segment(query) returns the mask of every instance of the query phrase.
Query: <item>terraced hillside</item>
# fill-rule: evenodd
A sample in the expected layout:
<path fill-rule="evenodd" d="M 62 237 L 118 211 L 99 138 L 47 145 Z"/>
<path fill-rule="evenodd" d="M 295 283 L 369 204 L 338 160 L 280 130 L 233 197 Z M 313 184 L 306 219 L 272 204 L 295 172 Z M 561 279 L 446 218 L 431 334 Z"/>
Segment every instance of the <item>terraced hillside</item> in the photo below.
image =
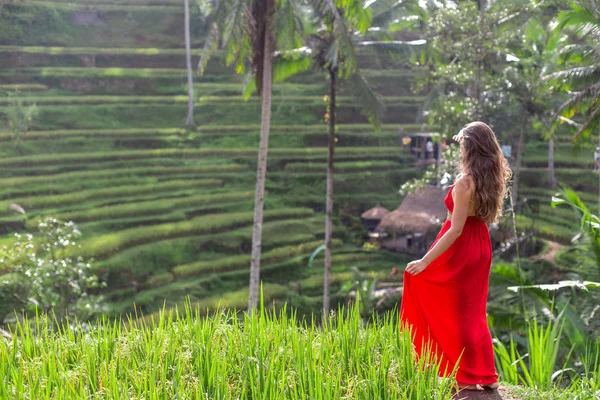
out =
<path fill-rule="evenodd" d="M 107 296 L 113 313 L 132 311 L 134 302 L 140 310 L 151 312 L 164 305 L 180 304 L 186 297 L 209 307 L 221 299 L 224 305 L 242 307 L 246 305 L 256 158 L 259 134 L 260 105 L 256 97 L 244 102 L 241 96 L 242 79 L 216 60 L 202 77 L 195 77 L 197 131 L 189 133 L 183 129 L 187 103 L 183 45 L 183 7 L 179 0 L 92 0 L 84 1 L 32 1 L 5 6 L 0 17 L 0 91 L 12 92 L 11 99 L 0 98 L 0 108 L 5 109 L 14 99 L 37 104 L 39 112 L 30 131 L 17 148 L 5 120 L 0 123 L 0 223 L 5 243 L 11 243 L 11 232 L 30 230 L 41 215 L 76 221 L 85 236 L 79 255 L 95 258 L 95 267 L 108 283 Z M 275 86 L 264 231 L 262 275 L 267 299 L 289 300 L 303 311 L 319 310 L 322 279 L 320 269 L 306 269 L 307 257 L 323 240 L 327 127 L 324 123 L 326 85 L 325 76 L 314 72 Z M 342 87 L 338 115 L 339 125 L 335 183 L 337 218 L 335 228 L 334 291 L 351 276 L 352 265 L 385 276 L 391 267 L 407 262 L 403 255 L 361 251 L 363 232 L 357 217 L 361 209 L 379 202 L 392 209 L 399 204 L 398 186 L 421 173 L 399 141 L 404 134 L 428 129 L 414 122 L 424 99 L 410 90 L 415 75 L 397 64 L 384 66 L 364 55 L 360 61 L 365 74 L 386 99 L 385 126 L 376 133 Z M 531 141 L 525 154 L 521 194 L 543 202 L 534 228 L 545 237 L 567 242 L 576 223 L 569 211 L 549 209 L 550 191 L 543 187 L 547 156 L 544 142 Z M 590 173 L 589 154 L 572 155 L 569 143 L 557 144 L 557 177 L 582 192 L 584 200 L 595 203 L 599 177 Z M 194 23 L 194 48 L 200 48 L 203 32 L 202 23 Z M 26 219 L 12 214 L 7 207 L 16 202 L 27 210 Z M 520 215 L 519 225 L 530 225 L 529 217 Z"/>

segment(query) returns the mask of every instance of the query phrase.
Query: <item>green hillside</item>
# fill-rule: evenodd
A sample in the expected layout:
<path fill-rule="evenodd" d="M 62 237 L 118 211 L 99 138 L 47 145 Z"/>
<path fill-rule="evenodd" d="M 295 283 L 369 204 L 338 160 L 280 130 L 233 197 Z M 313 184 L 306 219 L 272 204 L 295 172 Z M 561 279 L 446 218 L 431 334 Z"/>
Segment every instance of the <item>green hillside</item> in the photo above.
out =
<path fill-rule="evenodd" d="M 5 5 L 0 17 L 0 91 L 10 92 L 24 104 L 36 103 L 39 113 L 17 149 L 5 120 L 0 121 L 0 224 L 4 243 L 11 243 L 10 233 L 31 230 L 40 216 L 52 216 L 76 222 L 83 233 L 82 247 L 77 254 L 95 258 L 95 271 L 107 281 L 106 295 L 111 315 L 132 311 L 155 312 L 166 302 L 167 307 L 182 303 L 187 296 L 201 305 L 229 292 L 225 306 L 243 308 L 246 303 L 254 186 L 261 106 L 256 97 L 242 100 L 242 80 L 216 56 L 203 76 L 195 77 L 195 132 L 184 131 L 187 96 L 183 42 L 183 3 L 173 0 L 83 1 L 33 1 Z M 320 310 L 322 275 L 319 268 L 306 269 L 307 257 L 323 241 L 327 128 L 325 124 L 327 82 L 321 73 L 307 73 L 274 87 L 261 277 L 267 285 L 269 299 L 286 300 L 303 312 Z M 364 234 L 357 217 L 363 209 L 380 203 L 393 210 L 400 202 L 399 185 L 423 173 L 414 166 L 414 159 L 400 143 L 405 134 L 435 129 L 415 122 L 425 99 L 411 90 L 416 74 L 398 63 L 381 63 L 363 54 L 359 60 L 364 73 L 387 101 L 383 127 L 378 132 L 368 124 L 345 87 L 341 88 L 335 183 L 336 211 L 332 294 L 351 276 L 350 266 L 372 271 L 385 278 L 391 268 L 409 262 L 407 255 L 362 251 Z M 545 189 L 547 150 L 543 140 L 528 142 L 521 178 L 521 196 L 541 200 L 541 211 L 533 228 L 540 236 L 567 244 L 578 224 L 570 212 L 549 208 L 551 191 Z M 591 168 L 591 153 L 572 154 L 572 145 L 559 143 L 555 148 L 558 181 L 567 182 L 587 201 L 594 203 L 599 179 L 587 173 Z M 194 64 L 198 59 L 204 31 L 202 23 L 193 22 Z M 17 203 L 28 211 L 25 219 L 7 210 L 10 203 Z M 10 98 L 0 98 L 0 110 L 11 106 Z M 529 216 L 519 216 L 519 226 L 530 226 Z"/>

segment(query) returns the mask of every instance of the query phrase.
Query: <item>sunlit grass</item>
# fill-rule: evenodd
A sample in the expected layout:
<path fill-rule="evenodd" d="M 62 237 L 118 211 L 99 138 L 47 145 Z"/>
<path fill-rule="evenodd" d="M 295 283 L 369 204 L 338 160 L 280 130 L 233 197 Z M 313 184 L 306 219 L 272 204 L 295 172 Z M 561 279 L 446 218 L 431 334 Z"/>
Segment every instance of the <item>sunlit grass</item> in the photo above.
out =
<path fill-rule="evenodd" d="M 59 332 L 53 331 L 44 318 L 18 325 L 13 340 L 0 341 L 0 397 L 31 399 L 83 399 L 94 398 L 127 399 L 131 398 L 162 399 L 188 398 L 207 399 L 235 398 L 240 399 L 430 399 L 449 400 L 451 396 L 451 380 L 438 380 L 437 366 L 424 357 L 416 361 L 408 331 L 400 331 L 396 311 L 368 324 L 363 323 L 356 307 L 348 312 L 342 310 L 325 325 L 319 326 L 315 321 L 300 323 L 284 309 L 279 312 L 259 311 L 250 317 L 230 311 L 219 311 L 206 318 L 200 317 L 204 310 L 193 307 L 187 307 L 179 313 L 162 313 L 152 318 L 131 321 L 130 325 L 103 321 L 90 331 L 64 329 Z"/>

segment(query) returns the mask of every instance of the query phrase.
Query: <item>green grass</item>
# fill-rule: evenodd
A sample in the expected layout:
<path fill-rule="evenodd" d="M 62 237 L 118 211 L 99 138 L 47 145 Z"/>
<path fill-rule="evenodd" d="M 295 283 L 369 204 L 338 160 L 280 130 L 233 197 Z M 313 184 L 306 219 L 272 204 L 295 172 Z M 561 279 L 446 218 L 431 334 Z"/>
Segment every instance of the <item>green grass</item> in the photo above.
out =
<path fill-rule="evenodd" d="M 76 254 L 88 258 L 103 259 L 127 248 L 142 244 L 165 239 L 203 234 L 216 233 L 250 224 L 253 220 L 253 212 L 242 212 L 220 215 L 212 215 L 202 216 L 181 222 L 156 225 L 149 229 L 145 227 L 134 228 L 116 232 L 85 240 L 81 244 L 81 248 Z M 265 211 L 264 216 L 264 221 L 278 219 L 308 217 L 313 215 L 313 210 L 297 208 L 291 209 Z"/>
<path fill-rule="evenodd" d="M 567 227 L 559 223 L 554 223 L 543 220 L 537 220 L 533 226 L 536 233 L 543 238 L 555 241 L 564 244 L 569 244 L 577 231 L 576 229 Z M 532 226 L 532 222 L 531 218 L 521 215 L 517 215 L 517 230 L 525 230 Z"/>
<path fill-rule="evenodd" d="M 334 170 L 339 173 L 354 172 L 368 170 L 388 170 L 400 167 L 398 163 L 390 161 L 360 161 L 358 162 L 339 162 L 334 164 Z M 285 171 L 290 172 L 319 172 L 326 173 L 326 164 L 306 163 L 288 163 L 285 167 Z"/>
<path fill-rule="evenodd" d="M 166 104 L 183 103 L 187 104 L 188 100 L 188 95 L 170 96 L 108 96 L 87 95 L 83 96 L 37 96 L 39 97 L 27 96 L 21 97 L 15 96 L 7 98 L 0 98 L 0 106 L 7 106 L 11 104 L 11 101 L 20 101 L 25 104 L 34 103 L 40 106 L 49 105 L 75 105 L 98 104 Z M 195 103 L 199 105 L 203 104 L 230 103 L 260 102 L 260 98 L 256 96 L 245 99 L 241 95 L 235 96 L 217 96 L 201 95 L 195 98 Z M 422 103 L 425 99 L 420 96 L 390 96 L 384 98 L 387 104 L 393 105 L 398 104 L 413 103 Z M 314 105 L 321 105 L 325 103 L 318 96 L 286 96 L 284 101 L 294 103 L 310 103 Z M 342 106 L 347 104 L 351 104 L 355 101 L 353 97 L 345 96 L 340 96 L 338 99 L 338 105 Z"/>
<path fill-rule="evenodd" d="M 95 11 L 114 12 L 138 12 L 179 13 L 183 13 L 183 8 L 180 4 L 176 5 L 175 3 L 150 5 L 111 4 L 103 4 L 93 3 L 92 5 L 84 3 L 75 3 L 59 1 L 58 2 L 46 1 L 28 0 L 27 5 L 46 7 L 67 11 L 74 11 L 91 9 Z"/>
<path fill-rule="evenodd" d="M 174 138 L 185 138 L 186 130 L 181 128 L 130 128 L 128 129 L 79 129 L 40 131 L 30 131 L 21 138 L 26 141 L 37 140 L 43 141 L 74 138 L 82 138 L 97 139 L 102 138 L 123 139 Z M 346 125 L 341 124 L 337 130 L 337 135 L 341 137 L 339 144 L 345 146 L 347 141 L 353 138 L 357 138 L 363 141 L 370 141 L 387 140 L 390 145 L 397 145 L 398 139 L 402 134 L 400 130 L 406 133 L 417 132 L 425 128 L 419 124 L 391 125 L 384 125 L 381 131 L 377 132 L 369 125 L 360 124 Z M 244 135 L 253 134 L 258 135 L 260 131 L 260 125 L 217 125 L 213 126 L 200 126 L 197 130 L 199 143 L 204 144 L 207 137 L 212 136 L 225 137 L 229 135 Z M 327 141 L 327 129 L 326 125 L 286 126 L 271 126 L 271 137 L 294 135 L 308 136 L 314 135 L 323 141 Z M 0 133 L 0 142 L 13 140 L 13 133 Z M 61 152 L 72 150 L 68 147 Z M 234 140 L 242 141 L 239 137 Z"/>
<path fill-rule="evenodd" d="M 170 270 L 176 266 L 203 260 L 213 260 L 228 254 L 237 254 L 250 251 L 252 239 L 252 227 L 248 226 L 215 234 L 183 237 L 158 241 L 126 249 L 103 261 L 94 264 L 96 270 L 121 272 L 126 271 L 136 276 Z M 322 235 L 324 228 L 324 221 L 322 215 L 313 218 L 276 220 L 263 223 L 262 249 L 267 252 L 276 247 L 314 241 L 317 235 Z"/>
<path fill-rule="evenodd" d="M 5 188 L 42 183 L 62 182 L 67 181 L 91 179 L 111 179 L 130 176 L 167 176 L 177 174 L 210 174 L 218 172 L 228 173 L 235 172 L 239 172 L 243 170 L 242 166 L 235 164 L 218 164 L 214 165 L 201 165 L 197 166 L 165 168 L 164 167 L 146 168 L 131 168 L 83 171 L 79 172 L 70 172 L 56 175 L 25 177 L 20 177 L 0 179 L 0 186 Z"/>
<path fill-rule="evenodd" d="M 226 202 L 253 199 L 253 192 L 227 192 L 229 193 L 207 194 L 203 194 L 188 196 L 181 198 L 153 200 L 95 208 L 90 210 L 83 210 L 56 214 L 55 217 L 62 220 L 80 222 L 94 221 L 111 218 L 117 219 L 147 215 L 157 215 L 167 213 L 175 210 L 212 204 L 215 205 Z"/>
<path fill-rule="evenodd" d="M 112 399 L 127 398 L 229 398 L 250 399 L 262 395 L 273 399 L 390 398 L 401 399 L 432 398 L 443 400 L 451 400 L 451 380 L 438 381 L 436 364 L 428 356 L 416 361 L 408 331 L 398 333 L 398 317 L 392 312 L 383 320 L 368 326 L 363 326 L 357 308 L 348 313 L 343 312 L 326 327 L 296 321 L 284 312 L 256 313 L 247 318 L 232 312 L 218 313 L 201 320 L 205 306 L 213 306 L 218 299 L 212 298 L 181 310 L 178 314 L 158 315 L 147 322 L 135 321 L 129 326 L 105 321 L 89 333 L 79 330 L 53 332 L 43 320 L 35 321 L 36 334 L 29 325 L 18 325 L 14 339 L 0 342 L 0 377 L 0 396 L 8 399 L 16 392 L 25 398 L 50 399 L 59 398 L 82 399 L 102 395 Z M 247 296 L 247 289 L 223 295 L 219 300 L 225 306 L 242 306 Z M 268 284 L 263 287 L 263 301 L 267 303 L 286 294 L 286 286 Z"/>
<path fill-rule="evenodd" d="M 183 103 L 163 104 L 110 104 L 58 105 L 46 105 L 38 106 L 39 113 L 34 122 L 32 130 L 97 129 L 160 128 L 168 128 L 184 125 L 187 106 Z M 195 121 L 197 125 L 217 125 L 230 124 L 232 120 L 244 125 L 260 123 L 260 103 L 256 101 L 239 102 L 235 107 L 227 103 L 212 103 L 202 102 L 195 107 Z M 283 125 L 292 121 L 297 125 L 314 125 L 322 122 L 326 111 L 326 105 L 321 102 L 283 102 L 273 107 L 272 120 L 273 125 Z M 413 123 L 420 104 L 414 102 L 389 103 L 382 121 L 387 124 Z M 355 103 L 341 103 L 338 109 L 339 121 L 343 123 L 367 123 L 368 119 L 360 112 Z"/>
<path fill-rule="evenodd" d="M 119 186 L 97 190 L 79 191 L 72 193 L 57 195 L 46 196 L 40 195 L 32 197 L 22 198 L 15 198 L 8 201 L 4 201 L 0 202 L 0 215 L 9 215 L 7 208 L 10 203 L 16 203 L 20 205 L 28 211 L 36 211 L 42 209 L 58 207 L 65 207 L 71 205 L 82 204 L 92 200 L 122 198 L 127 198 L 147 194 L 154 194 L 162 192 L 171 192 L 176 190 L 189 189 L 208 189 L 222 186 L 222 181 L 213 179 L 198 179 L 200 180 L 180 181 L 172 181 L 147 185 L 135 186 L 129 185 Z"/>
<path fill-rule="evenodd" d="M 46 91 L 48 90 L 48 86 L 40 84 L 30 83 L 24 83 L 20 84 L 0 84 L 0 92 L 4 91 L 27 92 L 32 92 L 36 93 Z"/>
<path fill-rule="evenodd" d="M 32 156 L 13 157 L 0 159 L 0 167 L 11 168 L 22 166 L 30 167 L 37 166 L 66 164 L 107 162 L 129 160 L 163 158 L 210 158 L 219 157 L 223 158 L 230 157 L 255 157 L 257 149 L 253 148 L 218 148 L 182 149 L 170 148 L 170 149 L 99 152 L 60 154 L 40 154 Z M 400 155 L 406 155 L 408 153 L 397 149 L 383 148 L 369 149 L 368 153 L 361 147 L 345 147 L 337 150 L 336 154 L 341 158 L 349 157 L 358 159 L 370 157 L 374 158 L 389 157 Z M 327 153 L 327 148 L 276 148 L 269 151 L 269 155 L 279 158 L 298 158 L 325 157 Z"/>
<path fill-rule="evenodd" d="M 178 266 L 172 270 L 177 278 L 187 278 L 203 274 L 225 272 L 243 268 L 247 268 L 250 265 L 251 255 L 238 255 L 240 256 L 225 257 L 215 260 L 194 263 Z M 298 245 L 288 246 L 276 249 L 262 254 L 261 260 L 267 264 L 277 263 L 293 257 L 300 254 L 310 253 L 323 244 L 323 241 L 315 241 L 309 243 Z M 341 245 L 341 241 L 334 240 L 336 246 Z"/>
<path fill-rule="evenodd" d="M 5 53 L 22 53 L 37 54 L 60 55 L 141 55 L 145 56 L 162 55 L 169 55 L 173 56 L 178 55 L 185 56 L 185 49 L 146 48 L 122 48 L 118 47 L 112 48 L 84 47 L 67 47 L 45 46 L 21 46 L 1 45 L 0 52 Z M 192 49 L 192 55 L 201 55 L 203 49 Z M 135 0 L 125 0 L 130 3 Z M 179 0 L 173 0 L 178 4 Z M 94 3 L 99 3 L 95 0 Z M 161 0 L 163 3 L 165 0 Z M 90 0 L 88 2 L 93 2 Z M 114 0 L 109 0 L 113 2 Z"/>

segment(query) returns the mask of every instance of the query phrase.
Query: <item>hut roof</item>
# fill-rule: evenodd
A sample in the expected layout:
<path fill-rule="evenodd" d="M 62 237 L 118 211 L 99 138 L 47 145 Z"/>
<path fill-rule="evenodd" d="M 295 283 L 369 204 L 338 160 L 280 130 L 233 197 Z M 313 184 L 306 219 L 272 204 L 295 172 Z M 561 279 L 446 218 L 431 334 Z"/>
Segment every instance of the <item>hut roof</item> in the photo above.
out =
<path fill-rule="evenodd" d="M 379 227 L 383 229 L 389 229 L 402 232 L 424 233 L 436 227 L 438 220 L 444 220 L 447 214 L 447 210 L 443 201 L 445 193 L 441 188 L 422 188 L 407 195 L 399 208 L 386 215 L 380 222 Z"/>
<path fill-rule="evenodd" d="M 361 218 L 365 219 L 366 220 L 380 220 L 386 215 L 390 212 L 390 211 L 383 207 L 379 204 L 378 203 L 375 207 L 368 210 L 363 213 L 362 212 Z"/>
<path fill-rule="evenodd" d="M 385 216 L 381 221 L 378 228 L 389 230 L 392 230 L 400 232 L 404 232 L 425 233 L 432 229 L 436 224 L 435 218 L 424 213 L 411 213 L 403 212 L 398 209 L 396 209 Z"/>
<path fill-rule="evenodd" d="M 438 219 L 446 219 L 447 211 L 444 201 L 446 191 L 437 187 L 427 187 L 423 188 L 420 188 L 415 191 L 410 193 L 405 197 L 398 210 L 404 212 L 417 214 L 422 213 L 433 216 Z"/>

